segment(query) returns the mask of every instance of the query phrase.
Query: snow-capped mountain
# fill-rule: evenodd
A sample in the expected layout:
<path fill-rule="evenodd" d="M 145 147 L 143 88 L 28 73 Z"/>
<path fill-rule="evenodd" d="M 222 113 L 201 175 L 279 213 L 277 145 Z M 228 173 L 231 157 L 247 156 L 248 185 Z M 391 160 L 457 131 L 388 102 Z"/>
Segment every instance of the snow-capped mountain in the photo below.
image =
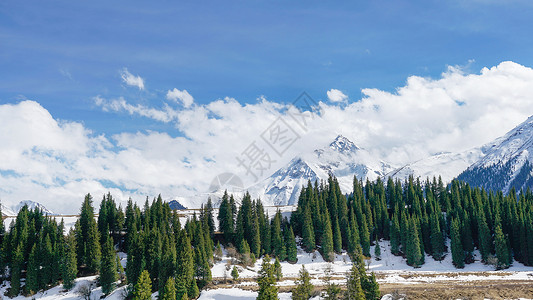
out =
<path fill-rule="evenodd" d="M 485 154 L 482 148 L 477 147 L 463 152 L 457 153 L 448 152 L 440 153 L 431 156 L 406 165 L 394 170 L 386 175 L 386 178 L 391 177 L 402 180 L 407 178 L 410 176 L 419 177 L 422 179 L 430 178 L 441 176 L 443 182 L 445 183 L 449 182 L 456 177 L 462 172 L 466 170 L 469 166 L 481 159 Z"/>
<path fill-rule="evenodd" d="M 274 174 L 248 189 L 253 197 L 260 197 L 263 202 L 267 205 L 296 205 L 302 186 L 306 185 L 309 180 L 314 183 L 315 180 L 326 180 L 330 174 L 336 176 L 343 193 L 351 193 L 353 186 L 353 176 L 364 180 L 368 179 L 373 180 L 383 176 L 393 170 L 394 168 L 388 164 L 376 158 L 364 149 L 358 147 L 346 137 L 339 135 L 328 146 L 294 158 L 284 167 L 277 170 Z"/>
<path fill-rule="evenodd" d="M 514 186 L 518 191 L 522 188 L 533 187 L 533 167 L 531 163 L 533 162 L 533 116 L 515 128 L 510 131 L 505 135 L 482 147 L 482 151 L 487 154 L 483 158 L 471 165 L 467 170 L 460 174 L 457 178 L 467 182 L 472 185 L 482 187 L 493 190 L 500 190 L 506 193 Z"/>
<path fill-rule="evenodd" d="M 14 211 L 10 208 L 7 207 L 2 204 L 0 204 L 1 208 L 2 215 L 5 216 L 14 216 L 16 215 L 15 211 Z"/>
<path fill-rule="evenodd" d="M 28 205 L 29 210 L 34 210 L 35 208 L 39 208 L 44 214 L 49 215 L 54 215 L 54 213 L 46 208 L 45 206 L 39 203 L 29 200 L 23 200 L 18 203 L 18 204 L 11 207 L 7 207 L 3 205 L 2 204 L 1 210 L 2 208 L 2 214 L 5 216 L 16 216 L 20 210 L 24 205 Z"/>

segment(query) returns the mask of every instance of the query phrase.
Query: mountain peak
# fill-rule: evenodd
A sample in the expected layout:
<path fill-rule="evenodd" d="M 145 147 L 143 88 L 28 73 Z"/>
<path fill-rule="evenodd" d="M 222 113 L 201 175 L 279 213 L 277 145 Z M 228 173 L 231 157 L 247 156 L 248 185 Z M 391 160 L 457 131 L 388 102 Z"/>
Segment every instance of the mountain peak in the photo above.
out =
<path fill-rule="evenodd" d="M 354 143 L 347 138 L 342 135 L 338 135 L 332 143 L 328 146 L 332 149 L 342 153 L 352 153 L 360 149 Z"/>

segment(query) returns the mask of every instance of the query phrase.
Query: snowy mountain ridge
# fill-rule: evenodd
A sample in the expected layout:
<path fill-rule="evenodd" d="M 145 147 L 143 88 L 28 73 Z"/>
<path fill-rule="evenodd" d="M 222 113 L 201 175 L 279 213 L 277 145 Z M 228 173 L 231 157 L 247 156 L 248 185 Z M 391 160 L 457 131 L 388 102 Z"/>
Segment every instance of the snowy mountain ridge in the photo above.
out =
<path fill-rule="evenodd" d="M 36 208 L 40 209 L 44 214 L 49 215 L 55 215 L 53 212 L 48 209 L 43 205 L 37 202 L 29 200 L 25 200 L 21 201 L 17 204 L 13 206 L 9 207 L 2 205 L 1 209 L 2 211 L 2 215 L 7 216 L 16 216 L 21 209 L 26 205 L 27 205 L 29 210 L 33 210 Z"/>
<path fill-rule="evenodd" d="M 472 185 L 494 190 L 500 190 L 507 194 L 514 187 L 517 191 L 521 189 L 533 186 L 533 168 L 531 164 L 533 161 L 533 115 L 525 121 L 513 129 L 503 136 L 484 146 L 482 148 L 486 155 L 482 158 L 473 164 L 466 170 L 458 176 L 458 179 L 463 180 Z"/>
<path fill-rule="evenodd" d="M 443 182 L 447 183 L 451 181 L 470 166 L 485 156 L 486 149 L 482 147 L 477 147 L 461 152 L 456 153 L 452 152 L 447 152 L 439 153 L 403 166 L 385 175 L 386 178 L 390 177 L 402 180 L 410 176 L 419 177 L 422 179 L 441 176 Z"/>
<path fill-rule="evenodd" d="M 343 193 L 351 193 L 353 186 L 353 180 L 354 174 L 358 179 L 367 180 L 365 179 L 373 180 L 383 176 L 394 169 L 394 168 L 385 162 L 377 159 L 366 150 L 357 146 L 347 138 L 339 134 L 330 144 L 325 147 L 317 149 L 310 153 L 303 154 L 292 159 L 285 167 L 281 168 L 271 175 L 248 189 L 253 197 L 259 197 L 267 205 L 293 205 L 297 204 L 298 197 L 303 186 L 307 185 L 308 181 L 314 182 L 327 179 L 330 175 L 336 176 Z"/>

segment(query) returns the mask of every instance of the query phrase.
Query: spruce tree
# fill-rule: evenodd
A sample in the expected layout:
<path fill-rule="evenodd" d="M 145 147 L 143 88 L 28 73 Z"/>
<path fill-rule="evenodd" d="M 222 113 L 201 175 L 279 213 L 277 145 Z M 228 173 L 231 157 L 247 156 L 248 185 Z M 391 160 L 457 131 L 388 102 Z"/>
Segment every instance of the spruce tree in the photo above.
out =
<path fill-rule="evenodd" d="M 176 272 L 176 276 L 181 279 L 187 288 L 187 292 L 190 297 L 196 297 L 195 291 L 197 288 L 196 283 L 194 279 L 194 256 L 192 251 L 192 247 L 189 238 L 184 231 L 180 236 L 177 246 Z"/>
<path fill-rule="evenodd" d="M 365 217 L 362 221 L 362 226 L 360 234 L 361 238 L 361 242 L 362 252 L 364 256 L 370 257 L 370 234 Z"/>
<path fill-rule="evenodd" d="M 152 283 L 151 281 L 149 272 L 147 270 L 143 270 L 134 288 L 133 297 L 134 300 L 151 300 L 152 291 Z"/>
<path fill-rule="evenodd" d="M 364 290 L 366 298 L 366 299 L 371 300 L 377 300 L 381 299 L 381 294 L 379 289 L 379 285 L 376 278 L 374 273 L 372 272 L 371 276 L 367 279 L 367 287 L 365 291 Z"/>
<path fill-rule="evenodd" d="M 340 253 L 342 250 L 342 236 L 341 231 L 339 225 L 338 218 L 334 218 L 333 225 L 333 237 L 334 251 L 338 253 Z"/>
<path fill-rule="evenodd" d="M 313 286 L 310 281 L 310 277 L 309 272 L 305 269 L 305 265 L 302 265 L 302 267 L 299 273 L 298 279 L 296 281 L 296 288 L 293 290 L 292 295 L 292 299 L 299 300 L 306 300 L 311 298 L 312 292 L 314 287 Z"/>
<path fill-rule="evenodd" d="M 393 216 L 391 229 L 390 234 L 391 253 L 395 255 L 399 255 L 400 251 L 400 236 L 401 236 L 399 223 L 397 214 L 396 212 Z"/>
<path fill-rule="evenodd" d="M 361 284 L 361 279 L 359 270 L 357 265 L 353 264 L 349 274 L 348 274 L 346 287 L 347 285 L 346 295 L 345 299 L 352 300 L 364 300 L 366 299 Z"/>
<path fill-rule="evenodd" d="M 379 261 L 380 259 L 381 261 L 381 250 L 378 239 L 376 238 L 374 250 L 374 258 Z"/>
<path fill-rule="evenodd" d="M 322 236 L 321 247 L 322 245 L 322 253 L 324 260 L 329 262 L 333 261 L 334 257 L 333 241 L 333 237 L 330 219 L 328 214 L 327 211 L 324 217 L 324 232 Z"/>
<path fill-rule="evenodd" d="M 185 295 L 186 296 L 188 297 L 187 293 L 188 289 L 188 284 L 184 277 L 182 276 L 177 276 L 175 280 L 176 294 L 176 298 L 174 299 L 181 299 L 181 297 Z"/>
<path fill-rule="evenodd" d="M 461 239 L 460 233 L 459 224 L 457 219 L 452 219 L 452 223 L 450 231 L 451 235 L 451 250 L 453 263 L 456 268 L 464 268 L 464 252 Z"/>
<path fill-rule="evenodd" d="M 159 299 L 164 300 L 176 300 L 176 288 L 174 278 L 170 277 L 166 282 L 165 286 L 164 287 L 161 291 L 160 294 L 161 294 Z"/>
<path fill-rule="evenodd" d="M 282 272 L 282 268 L 279 260 L 276 256 L 275 261 L 273 266 L 274 270 L 274 273 L 277 281 L 279 281 L 281 280 L 283 276 Z"/>
<path fill-rule="evenodd" d="M 286 242 L 287 246 L 287 261 L 291 263 L 296 263 L 298 259 L 297 258 L 297 248 L 294 234 L 291 226 L 290 228 L 289 226 L 288 233 Z"/>
<path fill-rule="evenodd" d="M 237 281 L 239 277 L 239 273 L 237 268 L 235 267 L 237 266 L 233 266 L 233 268 L 231 272 L 231 274 L 233 281 Z"/>
<path fill-rule="evenodd" d="M 20 282 L 22 270 L 24 262 L 23 251 L 20 243 L 15 250 L 10 272 L 11 276 L 11 281 L 10 296 L 13 297 L 17 296 L 19 293 L 21 284 Z"/>
<path fill-rule="evenodd" d="M 430 235 L 432 254 L 433 258 L 438 261 L 442 260 L 444 257 L 445 247 L 444 240 L 444 236 L 440 229 L 440 225 L 437 213 L 433 213 L 431 216 L 430 227 L 431 237 Z"/>
<path fill-rule="evenodd" d="M 482 260 L 486 262 L 489 256 L 492 251 L 491 247 L 492 241 L 492 236 L 491 236 L 489 228 L 485 219 L 484 214 L 479 217 L 478 229 L 479 227 L 479 247 L 480 253 L 482 257 Z"/>
<path fill-rule="evenodd" d="M 495 246 L 497 262 L 497 269 L 504 269 L 509 267 L 511 262 L 510 257 L 507 240 L 504 234 L 500 225 L 498 224 L 495 230 Z"/>
<path fill-rule="evenodd" d="M 257 300 L 271 300 L 278 299 L 277 295 L 278 293 L 278 287 L 276 286 L 276 282 L 274 266 L 270 262 L 270 258 L 267 254 L 263 260 L 260 272 L 259 271 L 259 276 L 257 280 L 259 286 L 259 290 Z"/>
<path fill-rule="evenodd" d="M 114 287 L 114 283 L 116 282 L 118 276 L 117 275 L 116 254 L 113 247 L 113 241 L 111 237 L 106 237 L 106 241 L 103 245 L 102 252 L 102 256 L 100 266 L 100 274 L 99 281 L 102 288 L 102 292 L 106 295 L 113 291 Z"/>
<path fill-rule="evenodd" d="M 87 194 L 81 208 L 80 217 L 75 227 L 76 237 L 78 266 L 85 266 L 88 272 L 93 274 L 97 272 L 99 265 L 101 256 L 101 252 L 99 240 L 99 236 L 96 222 L 94 218 L 94 209 L 92 205 L 92 198 L 90 194 Z"/>
<path fill-rule="evenodd" d="M 30 253 L 28 262 L 25 288 L 26 292 L 32 295 L 36 293 L 39 290 L 40 262 L 39 252 L 37 248 L 37 244 L 34 244 Z"/>
<path fill-rule="evenodd" d="M 64 253 L 65 253 L 63 258 L 62 269 L 61 275 L 63 280 L 63 287 L 67 290 L 74 288 L 77 271 L 76 244 L 76 240 L 74 235 L 74 231 L 72 229 L 69 233 L 66 238 L 66 245 Z"/>
<path fill-rule="evenodd" d="M 409 234 L 406 247 L 407 264 L 416 268 L 420 267 L 421 263 L 423 252 L 420 251 L 420 245 L 419 232 L 417 228 L 415 219 L 414 217 L 409 220 Z"/>
<path fill-rule="evenodd" d="M 304 215 L 302 229 L 302 244 L 305 250 L 309 252 L 310 252 L 314 250 L 316 245 L 315 242 L 314 230 L 310 212 L 308 208 L 304 210 Z"/>

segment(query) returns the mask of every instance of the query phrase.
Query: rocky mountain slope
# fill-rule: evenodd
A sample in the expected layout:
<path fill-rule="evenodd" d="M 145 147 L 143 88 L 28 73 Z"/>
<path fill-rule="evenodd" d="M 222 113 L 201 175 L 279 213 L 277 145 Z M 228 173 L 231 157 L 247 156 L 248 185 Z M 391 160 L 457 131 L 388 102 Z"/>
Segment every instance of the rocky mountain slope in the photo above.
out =
<path fill-rule="evenodd" d="M 533 167 L 531 162 L 533 162 L 533 116 L 532 116 L 502 137 L 482 147 L 483 150 L 486 154 L 483 158 L 473 164 L 456 178 L 463 180 L 472 185 L 494 190 L 500 190 L 507 194 L 513 186 L 517 190 L 524 189 L 533 187 Z"/>

